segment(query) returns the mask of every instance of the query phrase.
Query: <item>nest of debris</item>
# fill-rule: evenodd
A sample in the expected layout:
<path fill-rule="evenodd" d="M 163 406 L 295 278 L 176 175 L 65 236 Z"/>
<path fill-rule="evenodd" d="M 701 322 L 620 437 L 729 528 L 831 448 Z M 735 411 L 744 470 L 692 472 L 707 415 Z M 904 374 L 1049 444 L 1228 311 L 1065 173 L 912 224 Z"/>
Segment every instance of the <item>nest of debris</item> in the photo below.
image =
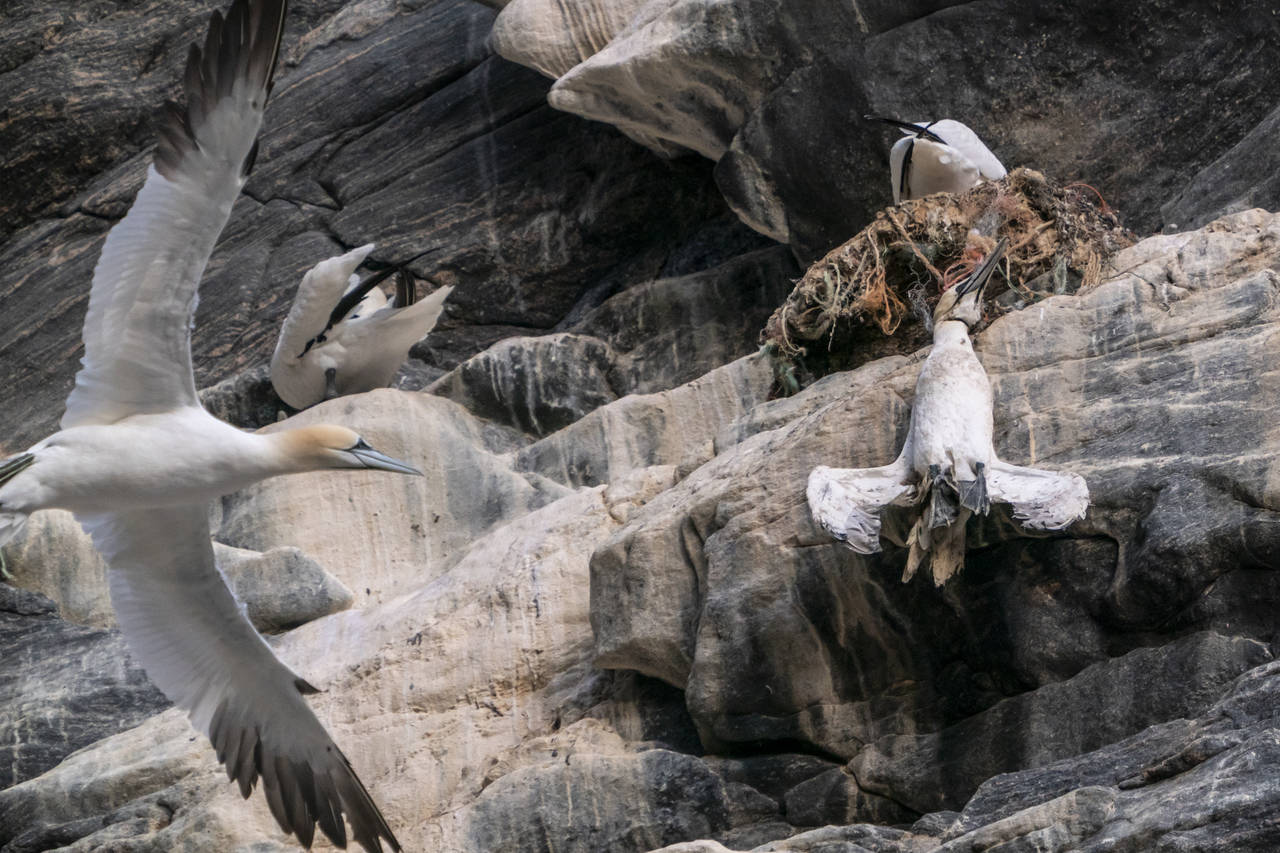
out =
<path fill-rule="evenodd" d="M 1059 185 L 1034 170 L 1019 168 L 999 181 L 985 182 L 962 194 L 937 194 L 881 211 L 870 225 L 810 267 L 781 307 L 773 313 L 761 337 L 780 364 L 780 383 L 793 389 L 801 382 L 893 353 L 908 353 L 929 342 L 933 309 L 942 291 L 967 273 L 1000 236 L 1009 240 L 1005 259 L 989 284 L 985 322 L 1053 295 L 1075 292 L 1101 282 L 1104 266 L 1115 252 L 1137 241 L 1096 191 L 1084 184 Z"/>

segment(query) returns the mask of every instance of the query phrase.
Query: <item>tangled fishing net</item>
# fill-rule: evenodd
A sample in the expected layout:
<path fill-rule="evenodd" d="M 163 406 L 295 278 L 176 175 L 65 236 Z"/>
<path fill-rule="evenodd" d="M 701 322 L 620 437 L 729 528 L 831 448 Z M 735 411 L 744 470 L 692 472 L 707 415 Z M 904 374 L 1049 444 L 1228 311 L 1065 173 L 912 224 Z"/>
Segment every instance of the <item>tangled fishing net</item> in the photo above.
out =
<path fill-rule="evenodd" d="M 887 354 L 911 352 L 929 341 L 933 308 L 944 287 L 963 277 L 1000 236 L 1010 240 L 1005 259 L 987 289 L 987 320 L 1053 295 L 1073 292 L 1100 283 L 1105 264 L 1116 251 L 1137 242 L 1095 190 L 1083 184 L 1058 185 L 1032 169 L 1018 168 L 1000 181 L 985 182 L 964 193 L 933 195 L 881 211 L 870 225 L 812 265 L 768 322 L 761 338 L 789 379 L 798 371 L 802 381 L 852 367 Z"/>

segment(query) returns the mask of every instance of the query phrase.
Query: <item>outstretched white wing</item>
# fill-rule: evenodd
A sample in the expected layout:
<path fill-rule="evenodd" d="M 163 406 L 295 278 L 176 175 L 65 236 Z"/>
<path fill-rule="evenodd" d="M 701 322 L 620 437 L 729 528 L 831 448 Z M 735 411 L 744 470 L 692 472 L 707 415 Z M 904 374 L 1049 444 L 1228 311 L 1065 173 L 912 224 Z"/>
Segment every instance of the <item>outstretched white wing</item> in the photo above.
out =
<path fill-rule="evenodd" d="M 908 481 L 911 471 L 903 455 L 895 462 L 883 467 L 863 469 L 835 469 L 820 465 L 811 472 L 808 481 L 807 496 L 813 520 L 857 553 L 868 554 L 880 551 L 881 510 L 890 505 L 912 504 L 916 496 L 916 487 Z"/>
<path fill-rule="evenodd" d="M 111 423 L 135 413 L 166 411 L 185 405 L 199 405 L 191 366 L 190 335 L 198 284 L 214 245 L 248 174 L 283 30 L 285 0 L 235 0 L 225 19 L 214 13 L 202 52 L 193 44 L 185 71 L 186 109 L 169 106 L 155 160 L 129 213 L 109 233 L 94 274 L 84 329 L 85 354 L 62 421 L 63 428 L 90 423 Z"/>
<path fill-rule="evenodd" d="M 209 736 L 218 756 L 247 799 L 258 778 L 275 819 L 309 849 L 316 824 L 339 848 L 347 845 L 343 814 L 351 824 L 352 838 L 370 851 L 382 851 L 381 837 L 397 852 L 401 847 L 347 760 L 302 697 L 316 690 L 280 662 L 249 622 L 216 568 L 205 507 L 191 505 L 79 517 L 109 565 L 109 587 L 118 622 L 129 646 L 153 682 L 190 715 L 194 725 Z"/>
<path fill-rule="evenodd" d="M 1083 478 L 1076 474 L 1067 472 L 1053 472 L 1009 464 L 993 458 L 986 473 L 987 490 L 991 501 L 1012 504 L 1014 517 L 1032 529 L 1057 530 L 1084 516 L 1089 504 L 1088 488 Z"/>

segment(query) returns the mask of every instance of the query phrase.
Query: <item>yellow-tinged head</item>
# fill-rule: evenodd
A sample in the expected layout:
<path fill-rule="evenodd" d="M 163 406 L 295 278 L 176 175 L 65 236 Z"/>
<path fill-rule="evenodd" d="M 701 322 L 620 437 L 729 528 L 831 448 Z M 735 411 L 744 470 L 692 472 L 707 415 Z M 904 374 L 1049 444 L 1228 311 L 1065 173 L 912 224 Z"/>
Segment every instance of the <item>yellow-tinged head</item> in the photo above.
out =
<path fill-rule="evenodd" d="M 361 436 L 351 429 L 336 425 L 321 424 L 294 428 L 277 434 L 284 451 L 299 463 L 304 470 L 346 468 L 384 470 L 400 473 L 422 475 L 416 468 L 373 449 Z"/>
<path fill-rule="evenodd" d="M 996 268 L 1007 246 L 1007 238 L 1002 238 L 972 274 L 952 287 L 942 293 L 933 315 L 935 326 L 945 321 L 961 321 L 970 329 L 979 322 L 982 316 L 981 305 L 983 291 Z"/>

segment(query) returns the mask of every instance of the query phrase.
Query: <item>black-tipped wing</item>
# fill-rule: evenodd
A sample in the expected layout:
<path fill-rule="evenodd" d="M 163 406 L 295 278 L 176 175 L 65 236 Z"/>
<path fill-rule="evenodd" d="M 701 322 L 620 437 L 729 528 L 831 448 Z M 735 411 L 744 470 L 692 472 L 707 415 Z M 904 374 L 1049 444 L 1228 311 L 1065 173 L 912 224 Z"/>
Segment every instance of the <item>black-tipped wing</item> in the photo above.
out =
<path fill-rule="evenodd" d="M 930 122 L 924 125 L 908 122 L 888 117 L 869 115 L 863 115 L 864 120 L 881 122 L 912 133 L 918 138 L 922 138 L 941 143 L 946 142 L 930 129 L 936 122 Z"/>
<path fill-rule="evenodd" d="M 128 214 L 109 233 L 96 268 L 84 328 L 85 354 L 61 426 L 112 422 L 132 414 L 170 410 L 183 405 L 198 405 L 191 364 L 190 335 L 198 284 L 214 245 L 239 194 L 252 158 L 282 34 L 286 0 L 236 0 L 225 18 L 214 13 L 203 49 L 192 46 L 185 77 L 187 108 L 170 107 L 163 123 L 154 165 Z"/>
<path fill-rule="evenodd" d="M 316 691 L 279 660 L 248 621 L 216 568 L 204 506 L 180 506 L 79 517 L 109 565 L 109 588 L 119 624 L 129 646 L 154 683 L 190 715 L 194 725 L 208 735 L 220 760 L 247 799 L 259 778 L 272 814 L 285 832 L 293 833 L 309 848 L 317 825 L 336 846 L 345 848 L 348 838 L 342 816 L 351 824 L 351 838 L 372 853 L 383 853 L 382 839 L 396 852 L 402 848 L 352 767 L 302 697 Z"/>

